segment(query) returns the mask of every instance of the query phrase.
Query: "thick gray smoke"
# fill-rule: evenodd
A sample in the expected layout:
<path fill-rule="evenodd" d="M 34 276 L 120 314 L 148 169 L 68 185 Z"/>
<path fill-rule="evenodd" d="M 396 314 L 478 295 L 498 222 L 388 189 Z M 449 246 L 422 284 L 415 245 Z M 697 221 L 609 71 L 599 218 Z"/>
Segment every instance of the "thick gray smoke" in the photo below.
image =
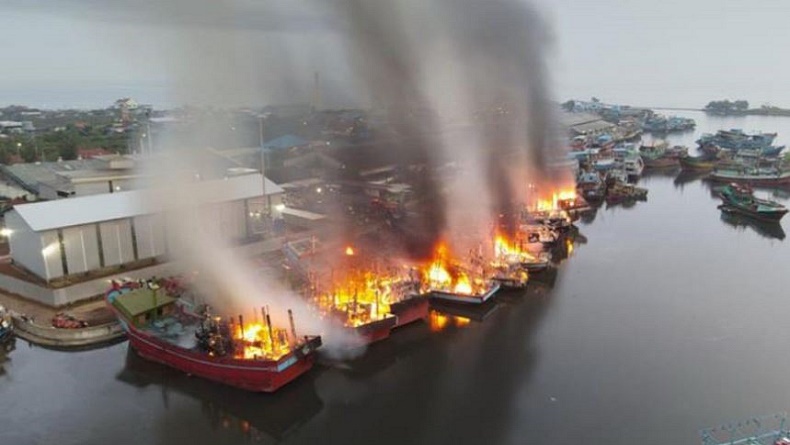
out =
<path fill-rule="evenodd" d="M 508 165 L 521 161 L 533 176 L 532 182 L 546 182 L 546 151 L 551 148 L 552 111 L 549 99 L 544 53 L 548 32 L 536 11 L 529 4 L 519 0 L 438 0 L 423 2 L 415 0 L 392 1 L 338 0 L 342 20 L 356 72 L 365 82 L 376 102 L 387 109 L 390 120 L 398 123 L 403 134 L 423 136 L 416 139 L 406 139 L 397 149 L 406 153 L 411 150 L 422 151 L 431 173 L 440 161 L 451 159 L 470 164 L 463 192 L 457 194 L 461 200 L 445 200 L 439 190 L 439 180 L 432 176 L 425 180 L 429 198 L 433 204 L 413 232 L 422 236 L 415 245 L 426 246 L 423 240 L 426 236 L 434 241 L 444 234 L 449 213 L 447 206 L 464 206 L 466 211 L 482 208 L 496 218 L 501 215 L 512 216 L 518 190 L 525 187 L 522 175 L 514 176 Z M 426 106 L 439 112 L 439 119 L 451 119 L 469 127 L 472 143 L 454 144 L 429 144 L 426 135 L 433 136 L 448 130 L 430 114 L 423 114 L 419 120 L 406 118 L 417 114 Z M 484 184 L 488 194 L 480 194 L 478 180 Z"/>
<path fill-rule="evenodd" d="M 129 45 L 129 34 L 120 32 L 125 27 L 136 29 L 135 44 L 161 48 L 163 69 L 169 73 L 172 102 L 222 106 L 309 102 L 312 74 L 317 71 L 322 75 L 324 103 L 327 107 L 368 106 L 383 112 L 401 139 L 391 141 L 405 162 L 422 161 L 429 166 L 420 188 L 431 205 L 413 225 L 405 241 L 413 251 L 430 244 L 444 233 L 451 218 L 447 209 L 458 205 L 441 191 L 442 182 L 432 168 L 452 159 L 468 163 L 466 189 L 455 194 L 474 196 L 477 202 L 465 204 L 494 216 L 512 213 L 512 205 L 525 188 L 525 174 L 532 183 L 550 182 L 545 166 L 547 151 L 552 148 L 553 124 L 545 57 L 549 31 L 529 0 L 261 0 L 46 0 L 35 4 L 65 13 L 77 11 L 88 19 L 108 22 L 109 41 L 115 48 Z M 450 122 L 456 127 L 468 126 L 468 150 L 448 146 L 447 129 Z M 35 7 L 23 0 L 8 0 L 23 8 Z M 518 175 L 502 167 L 522 164 Z"/>

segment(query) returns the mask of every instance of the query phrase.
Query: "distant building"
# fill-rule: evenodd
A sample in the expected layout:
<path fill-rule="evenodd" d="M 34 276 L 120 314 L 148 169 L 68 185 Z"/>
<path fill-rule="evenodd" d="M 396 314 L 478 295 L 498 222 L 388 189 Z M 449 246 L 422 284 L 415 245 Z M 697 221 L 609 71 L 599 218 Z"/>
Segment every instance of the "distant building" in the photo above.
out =
<path fill-rule="evenodd" d="M 135 188 L 134 180 L 143 176 L 135 170 L 136 160 L 130 156 L 112 155 L 98 155 L 85 159 L 55 162 L 20 163 L 0 167 L 5 174 L 16 181 L 20 186 L 44 199 L 55 199 L 104 193 L 108 193 Z"/>
<path fill-rule="evenodd" d="M 584 135 L 593 135 L 605 132 L 614 129 L 616 125 L 606 121 L 598 115 L 582 112 L 575 113 L 563 112 L 561 115 L 561 123 L 573 136 Z"/>
<path fill-rule="evenodd" d="M 0 121 L 0 133 L 12 134 L 13 133 L 20 133 L 24 132 L 25 126 L 24 122 L 12 121 Z"/>

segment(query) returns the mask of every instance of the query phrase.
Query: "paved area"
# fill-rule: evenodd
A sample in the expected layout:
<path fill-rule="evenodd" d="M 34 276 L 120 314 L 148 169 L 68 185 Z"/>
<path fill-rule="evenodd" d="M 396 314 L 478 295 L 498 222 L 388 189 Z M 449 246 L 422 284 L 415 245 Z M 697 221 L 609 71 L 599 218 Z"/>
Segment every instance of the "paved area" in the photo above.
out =
<path fill-rule="evenodd" d="M 29 300 L 17 295 L 0 292 L 0 303 L 7 309 L 31 317 L 40 324 L 49 326 L 49 322 L 54 315 L 59 312 L 65 312 L 77 318 L 89 320 L 100 316 L 105 306 L 104 300 L 91 300 L 73 305 L 66 308 L 56 309 L 34 301 Z"/>

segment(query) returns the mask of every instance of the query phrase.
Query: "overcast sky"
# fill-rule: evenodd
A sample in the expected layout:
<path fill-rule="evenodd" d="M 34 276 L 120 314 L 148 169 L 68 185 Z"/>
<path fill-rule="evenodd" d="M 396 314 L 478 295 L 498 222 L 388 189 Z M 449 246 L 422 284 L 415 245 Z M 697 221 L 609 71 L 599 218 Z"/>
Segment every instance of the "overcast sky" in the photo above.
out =
<path fill-rule="evenodd" d="M 352 102 L 357 82 L 332 28 L 342 21 L 327 7 L 333 0 L 318 2 L 303 0 L 1 0 L 0 5 L 0 38 L 4 44 L 0 57 L 0 105 L 15 103 L 57 107 L 102 105 L 124 95 L 161 105 L 188 101 L 238 103 L 282 102 L 294 97 L 303 100 L 309 97 L 312 72 L 317 70 L 338 90 L 326 92 L 328 102 Z M 554 95 L 557 99 L 595 95 L 607 100 L 646 105 L 701 105 L 708 100 L 726 96 L 790 106 L 786 50 L 790 44 L 790 29 L 785 22 L 790 15 L 790 3 L 785 1 L 661 0 L 539 0 L 539 10 L 551 29 L 549 61 Z M 293 74 L 283 77 L 283 67 Z"/>

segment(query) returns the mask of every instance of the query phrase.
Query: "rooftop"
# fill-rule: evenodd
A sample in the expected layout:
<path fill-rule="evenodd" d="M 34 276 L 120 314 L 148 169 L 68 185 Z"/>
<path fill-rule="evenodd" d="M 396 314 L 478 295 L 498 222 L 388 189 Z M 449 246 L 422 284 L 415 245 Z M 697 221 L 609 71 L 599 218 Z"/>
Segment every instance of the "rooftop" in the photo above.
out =
<path fill-rule="evenodd" d="M 21 185 L 28 190 L 32 192 L 38 192 L 39 183 L 55 183 L 63 179 L 57 175 L 60 173 L 67 172 L 91 170 L 98 170 L 103 168 L 106 163 L 99 159 L 91 159 L 73 160 L 58 162 L 45 162 L 16 164 L 2 167 L 6 172 Z"/>
<path fill-rule="evenodd" d="M 131 292 L 117 296 L 114 301 L 114 305 L 123 311 L 129 316 L 134 317 L 154 309 L 168 305 L 176 301 L 176 299 L 165 294 L 165 291 L 156 291 L 146 288 L 142 288 Z"/>
<path fill-rule="evenodd" d="M 234 201 L 262 196 L 263 192 L 262 174 L 250 174 L 217 180 L 195 182 L 173 191 L 174 195 L 168 197 L 168 191 L 161 189 L 148 189 L 111 193 L 18 205 L 13 208 L 34 231 L 42 231 L 114 220 L 149 214 L 161 213 L 186 196 L 191 200 L 190 205 L 197 205 Z M 270 195 L 282 193 L 283 189 L 266 178 L 266 194 Z"/>

